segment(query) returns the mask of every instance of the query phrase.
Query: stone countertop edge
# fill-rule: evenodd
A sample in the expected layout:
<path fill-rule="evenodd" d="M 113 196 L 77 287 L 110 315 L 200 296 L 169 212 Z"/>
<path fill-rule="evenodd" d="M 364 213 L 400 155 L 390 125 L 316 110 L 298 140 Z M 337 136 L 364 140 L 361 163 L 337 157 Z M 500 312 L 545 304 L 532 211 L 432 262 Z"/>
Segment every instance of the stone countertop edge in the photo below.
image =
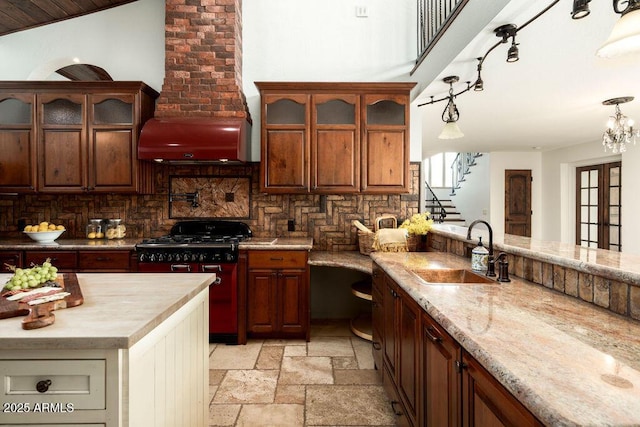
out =
<path fill-rule="evenodd" d="M 17 239 L 0 239 L 0 250 L 40 250 L 44 251 L 67 250 L 134 250 L 136 244 L 140 243 L 142 239 L 133 238 L 117 239 L 58 239 L 54 243 L 44 244 L 28 239 Z"/>
<path fill-rule="evenodd" d="M 364 255 L 359 252 L 353 251 L 340 251 L 336 252 L 322 251 L 312 251 L 309 256 L 308 264 L 312 266 L 339 267 L 360 271 L 364 273 L 371 274 L 373 264 L 372 260 L 368 255 Z"/>
<path fill-rule="evenodd" d="M 42 328 L 24 331 L 21 326 L 22 316 L 0 320 L 0 350 L 129 349 L 136 343 L 206 288 L 215 279 L 215 274 L 202 273 L 78 273 L 77 277 L 85 301 L 79 306 L 54 311 L 55 321 L 52 325 Z M 12 275 L 0 273 L 0 283 L 4 283 Z M 164 287 L 158 282 L 171 281 Z M 130 286 L 121 287 L 129 282 Z"/>
<path fill-rule="evenodd" d="M 260 237 L 254 237 L 247 240 L 240 242 L 239 247 L 240 250 L 305 250 L 310 251 L 313 247 L 313 239 L 305 237 L 282 237 L 274 238 L 270 237 L 266 238 Z"/>
<path fill-rule="evenodd" d="M 511 283 L 461 285 L 449 284 L 427 284 L 406 269 L 443 268 L 470 268 L 470 260 L 456 255 L 437 252 L 401 253 L 374 253 L 370 256 L 472 356 L 544 424 L 568 426 L 589 425 L 640 425 L 640 335 L 640 323 L 512 276 Z"/>
<path fill-rule="evenodd" d="M 530 238 L 512 235 L 494 237 L 494 255 L 502 251 L 507 253 L 561 266 L 623 282 L 636 286 L 640 286 L 640 256 L 626 253 L 593 248 L 587 248 L 572 244 L 553 241 L 543 241 Z M 434 224 L 431 232 L 461 241 L 477 244 L 477 236 L 482 236 L 484 241 L 488 241 L 488 233 L 484 225 L 478 225 L 472 232 L 472 240 L 466 240 L 467 227 L 448 225 Z"/>

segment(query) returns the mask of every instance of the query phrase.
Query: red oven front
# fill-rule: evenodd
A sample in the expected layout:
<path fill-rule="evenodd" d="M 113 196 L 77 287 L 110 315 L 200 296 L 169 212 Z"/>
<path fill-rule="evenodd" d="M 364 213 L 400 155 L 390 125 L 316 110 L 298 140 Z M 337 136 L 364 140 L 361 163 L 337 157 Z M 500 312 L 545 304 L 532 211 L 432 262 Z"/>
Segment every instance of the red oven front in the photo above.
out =
<path fill-rule="evenodd" d="M 216 279 L 209 287 L 209 342 L 237 343 L 238 326 L 237 297 L 237 263 L 215 263 L 165 262 L 138 262 L 138 272 L 174 272 L 178 273 L 199 272 L 216 273 Z"/>

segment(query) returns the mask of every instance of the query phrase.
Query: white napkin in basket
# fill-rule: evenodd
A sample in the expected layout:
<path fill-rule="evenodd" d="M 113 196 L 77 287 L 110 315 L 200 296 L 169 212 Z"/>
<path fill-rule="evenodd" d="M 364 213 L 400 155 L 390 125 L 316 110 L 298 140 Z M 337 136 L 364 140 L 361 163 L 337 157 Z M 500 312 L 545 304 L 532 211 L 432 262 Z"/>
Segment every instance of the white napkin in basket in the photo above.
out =
<path fill-rule="evenodd" d="M 376 231 L 373 244 L 373 248 L 377 251 L 384 252 L 407 252 L 407 230 L 400 228 L 383 228 Z"/>

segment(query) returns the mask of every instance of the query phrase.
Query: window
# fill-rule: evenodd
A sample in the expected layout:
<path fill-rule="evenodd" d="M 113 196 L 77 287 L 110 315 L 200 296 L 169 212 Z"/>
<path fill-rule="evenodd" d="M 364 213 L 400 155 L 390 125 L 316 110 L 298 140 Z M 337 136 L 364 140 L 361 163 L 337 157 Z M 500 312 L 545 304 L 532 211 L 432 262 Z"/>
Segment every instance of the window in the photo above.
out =
<path fill-rule="evenodd" d="M 433 188 L 439 188 L 446 187 L 451 188 L 453 184 L 452 179 L 452 172 L 451 167 L 458 153 L 456 152 L 447 152 L 443 153 L 439 153 L 425 159 L 425 176 L 426 174 L 428 184 Z"/>
<path fill-rule="evenodd" d="M 587 247 L 600 248 L 616 251 L 621 251 L 621 224 L 620 220 L 621 202 L 621 162 L 602 164 L 576 168 L 576 244 Z"/>

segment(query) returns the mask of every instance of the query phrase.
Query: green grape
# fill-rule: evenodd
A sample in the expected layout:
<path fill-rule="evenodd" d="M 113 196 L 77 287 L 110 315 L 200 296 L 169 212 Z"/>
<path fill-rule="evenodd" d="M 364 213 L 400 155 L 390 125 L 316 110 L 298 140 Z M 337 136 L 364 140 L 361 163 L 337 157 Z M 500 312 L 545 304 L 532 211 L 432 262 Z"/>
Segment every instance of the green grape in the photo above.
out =
<path fill-rule="evenodd" d="M 53 273 L 51 274 L 57 274 L 58 270 L 58 268 L 54 266 L 53 266 L 49 268 L 51 269 L 49 270 Z"/>
<path fill-rule="evenodd" d="M 53 267 L 52 266 L 52 265 L 49 261 L 45 261 L 42 265 L 42 267 L 47 268 Z"/>

